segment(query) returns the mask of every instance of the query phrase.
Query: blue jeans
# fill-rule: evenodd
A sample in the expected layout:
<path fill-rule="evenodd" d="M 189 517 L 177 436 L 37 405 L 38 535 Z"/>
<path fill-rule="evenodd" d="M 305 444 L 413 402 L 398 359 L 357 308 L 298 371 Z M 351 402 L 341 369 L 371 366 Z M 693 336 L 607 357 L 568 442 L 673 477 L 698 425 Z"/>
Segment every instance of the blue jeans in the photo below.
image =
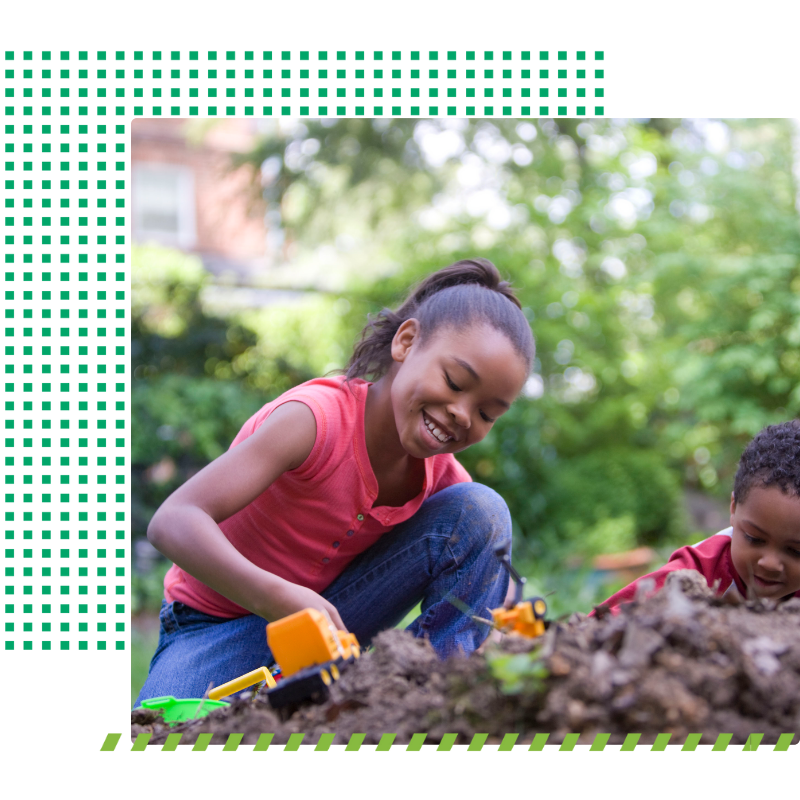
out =
<path fill-rule="evenodd" d="M 394 626 L 421 601 L 421 613 L 407 628 L 414 636 L 427 638 L 441 658 L 473 652 L 488 635 L 490 627 L 471 619 L 471 614 L 490 618 L 489 609 L 502 605 L 508 586 L 508 576 L 494 552 L 496 545 L 511 544 L 511 519 L 503 498 L 487 487 L 476 483 L 460 483 L 442 490 L 425 501 L 415 515 L 386 534 L 360 555 L 320 594 L 336 606 L 348 630 L 355 633 L 362 647 L 367 647 L 378 632 Z M 202 697 L 211 682 L 219 685 L 273 661 L 265 636 L 266 620 L 253 614 L 229 620 L 209 615 L 178 602 L 162 604 L 159 643 L 150 665 L 149 674 L 135 705 L 144 699 L 168 695 L 180 698 Z"/>

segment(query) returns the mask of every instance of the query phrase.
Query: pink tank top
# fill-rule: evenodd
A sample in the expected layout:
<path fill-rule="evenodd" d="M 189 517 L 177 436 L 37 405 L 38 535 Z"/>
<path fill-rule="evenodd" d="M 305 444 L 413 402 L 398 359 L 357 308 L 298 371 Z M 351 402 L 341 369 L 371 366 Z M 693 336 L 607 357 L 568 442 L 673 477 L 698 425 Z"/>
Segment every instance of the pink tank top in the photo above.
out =
<path fill-rule="evenodd" d="M 301 467 L 285 473 L 248 505 L 219 525 L 223 532 L 240 553 L 258 566 L 289 581 L 321 592 L 343 571 L 349 562 L 398 524 L 410 518 L 430 495 L 455 483 L 472 481 L 469 475 L 450 453 L 425 458 L 425 478 L 421 493 L 401 507 L 373 506 L 379 488 L 368 458 L 364 432 L 364 413 L 369 383 L 359 378 L 346 385 L 342 376 L 313 379 L 290 390 L 264 406 L 245 423 L 230 447 L 234 447 L 253 433 L 279 405 L 292 401 L 304 402 L 315 415 L 317 432 L 313 449 Z M 250 613 L 173 564 L 165 576 L 164 591 L 167 602 L 178 601 L 209 614 L 230 619 Z"/>

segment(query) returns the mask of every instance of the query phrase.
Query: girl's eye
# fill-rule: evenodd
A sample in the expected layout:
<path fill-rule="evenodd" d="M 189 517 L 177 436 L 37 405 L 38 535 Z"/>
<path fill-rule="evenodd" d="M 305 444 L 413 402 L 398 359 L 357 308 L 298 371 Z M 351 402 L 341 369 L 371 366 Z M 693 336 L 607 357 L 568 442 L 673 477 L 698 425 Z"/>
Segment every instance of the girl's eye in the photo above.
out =
<path fill-rule="evenodd" d="M 454 383 L 447 372 L 445 372 L 444 375 L 447 384 L 449 388 L 453 391 L 461 393 L 462 389 Z M 480 413 L 481 418 L 486 422 L 492 423 L 496 420 L 486 415 L 482 410 Z"/>
<path fill-rule="evenodd" d="M 762 543 L 762 540 L 758 538 L 752 536 L 744 532 L 744 536 L 747 542 L 754 545 Z"/>
<path fill-rule="evenodd" d="M 788 552 L 794 557 L 796 558 L 800 558 L 800 551 L 790 548 Z"/>

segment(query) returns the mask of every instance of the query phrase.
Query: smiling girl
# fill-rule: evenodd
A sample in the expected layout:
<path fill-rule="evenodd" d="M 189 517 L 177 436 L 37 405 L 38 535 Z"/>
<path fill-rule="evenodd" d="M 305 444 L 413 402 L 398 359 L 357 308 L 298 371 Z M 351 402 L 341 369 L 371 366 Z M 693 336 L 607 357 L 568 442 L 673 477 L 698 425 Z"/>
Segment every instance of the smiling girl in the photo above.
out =
<path fill-rule="evenodd" d="M 365 647 L 379 631 L 395 625 L 421 601 L 421 613 L 408 628 L 416 637 L 426 636 L 440 657 L 476 650 L 487 633 L 449 601 L 455 597 L 477 612 L 502 604 L 509 580 L 493 552 L 498 543 L 510 544 L 510 517 L 505 503 L 494 491 L 473 482 L 453 455 L 482 440 L 520 392 L 530 372 L 535 347 L 530 327 L 511 288 L 487 259 L 459 261 L 427 277 L 395 312 L 385 309 L 365 327 L 344 376 L 315 379 L 293 388 L 262 408 L 244 424 L 229 450 L 176 490 L 156 512 L 147 531 L 149 540 L 174 563 L 165 578 L 159 642 L 138 701 L 154 696 L 200 697 L 212 681 L 216 685 L 271 662 L 263 625 L 310 606 L 327 612 L 338 628 L 351 631 Z"/>

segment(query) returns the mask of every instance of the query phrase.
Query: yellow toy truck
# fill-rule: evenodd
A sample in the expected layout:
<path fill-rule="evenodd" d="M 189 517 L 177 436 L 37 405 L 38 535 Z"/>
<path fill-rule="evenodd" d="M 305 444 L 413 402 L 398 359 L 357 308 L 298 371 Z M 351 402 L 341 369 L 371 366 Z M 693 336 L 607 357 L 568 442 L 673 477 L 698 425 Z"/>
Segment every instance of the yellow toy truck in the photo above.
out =
<path fill-rule="evenodd" d="M 277 683 L 271 673 L 265 666 L 219 686 L 208 692 L 211 700 L 231 695 L 263 680 L 268 685 L 266 696 L 271 706 L 276 709 L 308 700 L 323 702 L 329 695 L 328 687 L 340 677 L 341 671 L 361 655 L 360 646 L 354 634 L 336 629 L 329 616 L 314 608 L 308 608 L 266 625 L 267 641 L 273 656 L 280 668 L 281 678 Z"/>
<path fill-rule="evenodd" d="M 547 605 L 544 599 L 540 597 L 534 597 L 527 600 L 522 599 L 523 589 L 527 579 L 520 576 L 512 565 L 508 554 L 507 547 L 500 545 L 495 549 L 495 553 L 509 574 L 515 585 L 514 605 L 510 608 L 501 607 L 491 610 L 493 627 L 505 634 L 514 634 L 532 638 L 540 636 L 545 632 L 546 624 L 545 617 L 547 610 Z"/>

